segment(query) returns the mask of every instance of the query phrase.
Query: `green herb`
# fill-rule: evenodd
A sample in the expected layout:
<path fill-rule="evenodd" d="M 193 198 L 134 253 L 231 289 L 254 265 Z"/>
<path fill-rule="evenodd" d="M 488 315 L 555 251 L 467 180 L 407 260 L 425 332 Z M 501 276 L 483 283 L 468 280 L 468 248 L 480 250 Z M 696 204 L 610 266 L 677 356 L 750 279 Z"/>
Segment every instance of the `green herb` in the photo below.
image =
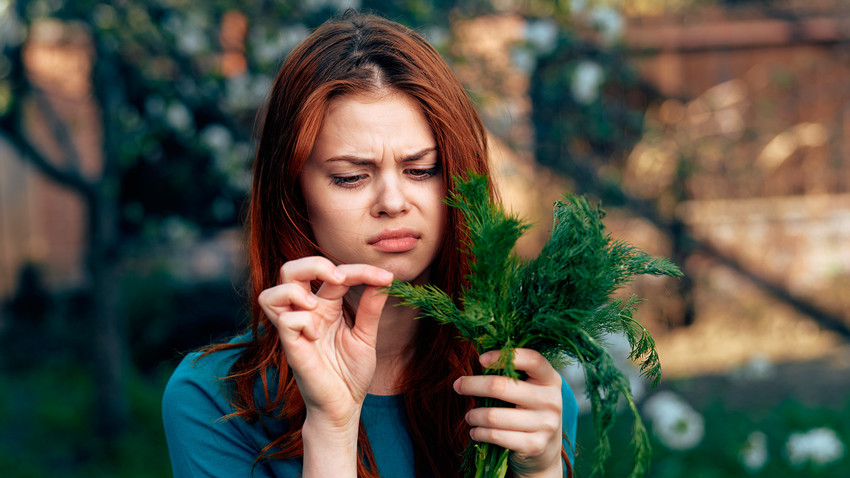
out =
<path fill-rule="evenodd" d="M 500 349 L 500 368 L 488 368 L 484 372 L 520 378 L 512 362 L 512 349 L 522 347 L 537 350 L 557 367 L 575 359 L 583 365 L 596 435 L 594 474 L 604 474 L 603 464 L 611 452 L 608 433 L 614 422 L 619 396 L 623 397 L 634 418 L 633 435 L 634 462 L 631 477 L 645 475 L 651 455 L 649 438 L 633 399 L 628 381 L 603 346 L 603 336 L 609 333 L 624 332 L 631 346 L 630 358 L 639 362 L 641 371 L 656 385 L 660 378 L 661 369 L 653 338 L 631 315 L 640 299 L 634 296 L 624 300 L 611 297 L 613 293 L 637 274 L 681 276 L 679 269 L 666 259 L 653 257 L 623 242 L 614 240 L 605 231 L 603 210 L 590 205 L 586 198 L 568 195 L 554 206 L 554 225 L 550 238 L 537 258 L 526 262 L 513 253 L 515 242 L 529 226 L 507 214 L 489 199 L 487 177 L 471 174 L 467 180 L 456 178 L 458 185 L 445 202 L 461 211 L 469 228 L 468 248 L 471 272 L 460 296 L 460 309 L 450 296 L 435 286 L 417 286 L 396 281 L 389 288 L 389 294 L 402 298 L 405 304 L 419 308 L 422 315 L 456 327 L 462 335 L 474 343 L 479 353 Z M 469 460 L 474 461 L 474 477 L 504 477 L 508 466 L 508 450 L 482 442 L 467 449 L 467 473 L 473 473 Z M 480 406 L 506 406 L 485 398 Z"/>

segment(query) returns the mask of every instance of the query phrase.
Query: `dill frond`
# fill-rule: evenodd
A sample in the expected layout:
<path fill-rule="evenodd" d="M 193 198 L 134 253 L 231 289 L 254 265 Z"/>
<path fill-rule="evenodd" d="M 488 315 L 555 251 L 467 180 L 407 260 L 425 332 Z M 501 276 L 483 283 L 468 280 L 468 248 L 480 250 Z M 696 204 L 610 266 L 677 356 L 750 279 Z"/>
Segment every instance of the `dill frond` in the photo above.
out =
<path fill-rule="evenodd" d="M 565 359 L 578 361 L 584 368 L 596 437 L 594 474 L 604 474 L 604 462 L 612 453 L 608 435 L 614 421 L 620 396 L 633 416 L 632 439 L 634 463 L 630 476 L 637 478 L 645 475 L 651 455 L 649 438 L 636 406 L 627 380 L 600 341 L 608 333 L 624 333 L 631 347 L 629 358 L 638 362 L 641 372 L 655 384 L 660 380 L 661 366 L 652 335 L 632 317 L 640 299 L 632 296 L 624 300 L 613 298 L 613 293 L 639 274 L 681 276 L 680 270 L 667 259 L 653 257 L 621 241 L 614 240 L 605 231 L 603 211 L 583 197 L 567 195 L 553 207 L 554 223 L 551 235 L 538 257 L 528 261 L 520 259 L 513 251 L 516 241 L 530 227 L 507 213 L 489 199 L 486 176 L 470 174 L 466 181 L 456 177 L 457 187 L 446 200 L 447 204 L 460 210 L 469 229 L 467 248 L 471 272 L 459 299 L 460 309 L 445 292 L 431 285 L 416 286 L 396 281 L 388 288 L 389 294 L 400 297 L 404 304 L 419 308 L 422 317 L 429 317 L 443 324 L 452 324 L 482 352 L 499 349 L 505 368 L 496 372 L 514 378 L 519 376 L 512 364 L 512 349 L 522 347 L 537 350 L 556 366 Z M 466 453 L 467 458 L 475 462 L 475 476 L 504 477 L 506 450 L 478 444 Z"/>

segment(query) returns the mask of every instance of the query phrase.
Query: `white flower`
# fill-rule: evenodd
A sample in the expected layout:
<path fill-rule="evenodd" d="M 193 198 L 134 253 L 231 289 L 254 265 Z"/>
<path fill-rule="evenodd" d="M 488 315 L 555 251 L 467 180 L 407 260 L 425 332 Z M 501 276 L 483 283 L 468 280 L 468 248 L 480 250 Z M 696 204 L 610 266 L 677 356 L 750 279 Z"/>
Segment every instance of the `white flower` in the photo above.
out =
<path fill-rule="evenodd" d="M 731 371 L 729 376 L 733 379 L 745 381 L 758 381 L 772 378 L 776 373 L 776 366 L 770 361 L 769 357 L 762 353 L 754 353 L 747 362 Z"/>
<path fill-rule="evenodd" d="M 199 234 L 197 227 L 193 224 L 179 216 L 169 216 L 163 220 L 160 227 L 164 237 L 169 243 L 177 245 L 187 245 L 196 241 Z"/>
<path fill-rule="evenodd" d="M 203 51 L 204 51 L 207 45 L 205 33 L 201 30 L 197 28 L 189 28 L 178 35 L 177 40 L 177 46 L 180 51 L 188 55 L 194 55 Z"/>
<path fill-rule="evenodd" d="M 165 117 L 167 124 L 177 131 L 186 131 L 192 128 L 194 123 L 193 117 L 191 111 L 186 106 L 179 102 L 172 102 L 168 107 L 165 113 Z"/>
<path fill-rule="evenodd" d="M 579 63 L 576 68 L 573 75 L 571 87 L 572 94 L 576 101 L 583 104 L 589 104 L 593 102 L 598 98 L 601 85 L 603 81 L 603 70 L 600 65 L 592 61 L 584 60 Z"/>
<path fill-rule="evenodd" d="M 583 11 L 587 6 L 587 0 L 569 0 L 569 10 L 571 13 L 575 13 Z"/>
<path fill-rule="evenodd" d="M 227 93 L 225 98 L 226 106 L 232 110 L 239 111 L 253 110 L 262 103 L 273 82 L 271 77 L 264 75 L 259 75 L 253 76 L 246 74 L 239 76 L 228 78 L 226 88 Z"/>
<path fill-rule="evenodd" d="M 535 67 L 537 58 L 531 51 L 526 48 L 514 48 L 511 52 L 511 59 L 513 64 L 520 70 L 525 73 L 530 74 Z"/>
<path fill-rule="evenodd" d="M 615 10 L 609 7 L 595 7 L 589 13 L 589 19 L 593 26 L 597 28 L 600 33 L 601 40 L 603 44 L 609 45 L 615 41 L 621 36 L 624 22 L 621 14 Z"/>
<path fill-rule="evenodd" d="M 234 145 L 230 150 L 223 154 L 216 154 L 214 157 L 214 165 L 217 171 L 225 177 L 229 186 L 238 191 L 247 193 L 250 189 L 251 185 L 251 176 L 250 163 L 252 159 L 253 150 L 250 144 L 241 142 Z"/>
<path fill-rule="evenodd" d="M 357 9 L 361 7 L 361 0 L 304 0 L 303 4 L 308 11 L 317 11 L 323 8 L 328 7 L 340 10 L 350 8 Z"/>
<path fill-rule="evenodd" d="M 791 434 L 785 446 L 786 455 L 791 465 L 797 468 L 802 468 L 809 462 L 817 466 L 827 465 L 843 458 L 844 454 L 844 445 L 834 430 L 824 427 L 812 429 L 805 433 L 797 432 Z"/>
<path fill-rule="evenodd" d="M 557 46 L 558 30 L 557 23 L 551 19 L 541 19 L 527 22 L 525 26 L 524 33 L 525 40 L 536 49 L 538 53 L 543 54 L 551 52 Z"/>
<path fill-rule="evenodd" d="M 279 60 L 284 56 L 309 35 L 309 30 L 304 24 L 298 24 L 283 26 L 273 33 L 268 32 L 266 29 L 258 28 L 253 30 L 250 39 L 253 54 L 259 61 L 267 63 Z"/>
<path fill-rule="evenodd" d="M 11 47 L 19 46 L 26 39 L 26 27 L 19 19 L 11 7 L 11 2 L 8 0 L 0 0 L 0 49 L 7 45 Z"/>
<path fill-rule="evenodd" d="M 342 10 L 350 8 L 355 9 L 359 9 L 361 5 L 361 0 L 336 0 L 332 2 L 338 9 Z"/>
<path fill-rule="evenodd" d="M 162 23 L 164 28 L 175 37 L 177 49 L 183 53 L 189 55 L 194 55 L 200 53 L 209 49 L 209 39 L 208 34 L 209 26 L 209 22 L 205 15 L 198 12 L 193 12 L 184 19 L 175 13 L 168 15 Z"/>
<path fill-rule="evenodd" d="M 432 25 L 421 28 L 419 31 L 420 35 L 427 40 L 430 44 L 436 48 L 440 48 L 448 44 L 450 37 L 450 33 L 444 28 L 439 26 Z"/>
<path fill-rule="evenodd" d="M 204 128 L 200 135 L 201 142 L 209 149 L 216 154 L 224 154 L 231 146 L 233 142 L 233 138 L 231 132 L 226 128 L 219 124 L 212 124 Z"/>
<path fill-rule="evenodd" d="M 767 436 L 762 431 L 753 431 L 748 437 L 739 454 L 740 461 L 746 470 L 751 473 L 755 473 L 761 470 L 766 466 L 769 457 L 767 445 Z"/>
<path fill-rule="evenodd" d="M 680 451 L 692 449 L 698 445 L 704 436 L 704 422 L 703 417 L 678 395 L 669 391 L 661 391 L 649 398 L 644 405 L 644 413 L 652 420 L 652 429 L 657 438 L 666 446 L 671 449 Z"/>

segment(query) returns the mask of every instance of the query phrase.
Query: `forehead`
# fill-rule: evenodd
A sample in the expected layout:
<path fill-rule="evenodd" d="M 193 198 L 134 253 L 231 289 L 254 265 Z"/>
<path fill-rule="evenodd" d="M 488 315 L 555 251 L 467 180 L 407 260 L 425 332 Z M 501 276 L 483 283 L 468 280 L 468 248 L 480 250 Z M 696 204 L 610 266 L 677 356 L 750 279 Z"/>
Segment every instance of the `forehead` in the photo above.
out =
<path fill-rule="evenodd" d="M 308 163 L 318 165 L 328 161 L 346 157 L 355 158 L 359 161 L 380 161 L 385 160 L 400 161 L 425 149 L 438 147 L 430 126 L 418 102 L 410 96 L 403 93 L 393 92 L 388 94 L 349 94 L 334 98 L 329 104 L 322 124 L 307 160 Z"/>
<path fill-rule="evenodd" d="M 325 141 L 343 136 L 348 139 L 393 141 L 398 142 L 404 140 L 434 142 L 431 128 L 418 102 L 407 94 L 395 91 L 382 91 L 377 93 L 366 93 L 348 94 L 334 98 L 330 101 L 319 132 L 318 141 Z"/>

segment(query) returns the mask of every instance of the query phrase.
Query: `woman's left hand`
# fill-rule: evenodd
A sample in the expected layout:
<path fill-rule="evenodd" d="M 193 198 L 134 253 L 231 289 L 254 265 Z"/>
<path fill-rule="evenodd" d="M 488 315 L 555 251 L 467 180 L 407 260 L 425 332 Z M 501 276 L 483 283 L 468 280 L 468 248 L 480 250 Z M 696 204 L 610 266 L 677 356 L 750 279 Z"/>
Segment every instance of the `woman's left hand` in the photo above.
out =
<path fill-rule="evenodd" d="M 454 384 L 455 392 L 464 395 L 495 398 L 516 405 L 516 408 L 474 408 L 466 414 L 466 422 L 472 427 L 470 434 L 473 440 L 495 444 L 511 450 L 510 465 L 517 477 L 561 477 L 564 469 L 561 461 L 562 439 L 562 400 L 561 389 L 562 379 L 558 373 L 542 355 L 534 350 L 518 348 L 514 350 L 514 366 L 519 371 L 524 371 L 529 377 L 523 381 L 496 375 L 461 376 Z M 500 351 L 491 351 L 480 355 L 480 363 L 487 368 L 498 360 Z"/>

